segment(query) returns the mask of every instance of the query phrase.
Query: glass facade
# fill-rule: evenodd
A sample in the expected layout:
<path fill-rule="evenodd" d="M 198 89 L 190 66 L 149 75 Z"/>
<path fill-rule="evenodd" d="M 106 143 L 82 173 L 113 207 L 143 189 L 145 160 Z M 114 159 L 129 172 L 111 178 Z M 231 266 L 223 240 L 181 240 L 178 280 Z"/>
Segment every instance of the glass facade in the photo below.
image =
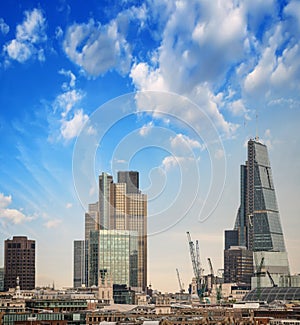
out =
<path fill-rule="evenodd" d="M 264 253 L 258 258 L 254 259 L 257 267 L 264 256 L 264 266 L 272 273 L 289 274 L 289 266 L 280 219 L 279 211 L 275 191 L 271 168 L 268 153 L 267 146 L 255 140 L 248 140 L 248 149 L 247 160 L 245 164 L 241 166 L 240 187 L 240 204 L 236 218 L 234 229 L 238 234 L 238 246 L 245 246 L 255 256 L 260 253 Z M 224 268 L 226 267 L 225 260 L 224 261 Z M 227 245 L 224 249 L 229 249 Z"/>
<path fill-rule="evenodd" d="M 283 233 L 281 226 L 279 213 L 274 186 L 268 153 L 266 145 L 251 139 L 248 143 L 248 160 L 245 165 L 241 165 L 241 200 L 234 229 L 239 232 L 239 245 L 248 247 L 251 251 L 264 251 L 285 252 L 285 247 Z"/>
<path fill-rule="evenodd" d="M 105 173 L 99 174 L 99 201 L 93 205 L 86 216 L 86 237 L 88 249 L 86 253 L 89 257 L 85 260 L 88 266 L 88 282 L 89 286 L 98 284 L 98 278 L 102 279 L 106 276 L 112 277 L 113 284 L 125 284 L 137 291 L 145 291 L 147 286 L 147 196 L 141 193 L 139 189 L 139 176 L 138 172 L 132 171 L 126 171 L 122 172 L 118 172 L 118 183 L 114 183 L 112 176 Z M 95 223 L 96 218 L 99 222 Z"/>
<path fill-rule="evenodd" d="M 73 287 L 76 288 L 80 287 L 84 284 L 86 283 L 85 276 L 86 271 L 85 264 L 85 241 L 83 240 L 77 240 L 75 241 L 74 242 L 74 249 L 73 254 L 74 252 L 74 259 L 73 280 Z"/>
<path fill-rule="evenodd" d="M 280 217 L 275 192 L 272 175 L 270 163 L 266 146 L 258 142 L 252 141 L 248 141 L 248 152 L 254 152 L 254 155 L 249 153 L 248 166 L 249 169 L 254 169 L 254 198 L 253 221 L 251 227 L 251 232 L 249 232 L 251 246 L 250 248 L 254 251 L 270 251 L 285 252 L 285 247 L 283 234 L 280 222 Z"/>
<path fill-rule="evenodd" d="M 138 237 L 136 232 L 123 230 L 100 230 L 99 233 L 99 272 L 105 273 L 112 278 L 114 284 L 125 284 L 128 286 L 137 286 L 137 241 Z"/>

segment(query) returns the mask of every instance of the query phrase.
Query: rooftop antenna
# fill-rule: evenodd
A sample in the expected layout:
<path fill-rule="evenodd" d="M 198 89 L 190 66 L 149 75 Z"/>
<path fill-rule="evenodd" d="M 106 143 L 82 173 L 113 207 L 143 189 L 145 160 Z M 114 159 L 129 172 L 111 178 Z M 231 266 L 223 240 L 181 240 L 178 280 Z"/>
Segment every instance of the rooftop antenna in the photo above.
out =
<path fill-rule="evenodd" d="M 258 130 L 258 112 L 257 108 L 255 109 L 256 113 L 256 132 L 255 141 L 259 141 Z"/>

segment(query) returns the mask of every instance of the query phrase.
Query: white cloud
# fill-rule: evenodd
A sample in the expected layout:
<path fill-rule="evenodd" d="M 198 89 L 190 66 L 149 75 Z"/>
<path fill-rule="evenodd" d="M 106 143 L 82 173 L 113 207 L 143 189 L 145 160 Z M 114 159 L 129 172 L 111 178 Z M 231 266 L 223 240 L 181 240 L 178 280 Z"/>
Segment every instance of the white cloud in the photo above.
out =
<path fill-rule="evenodd" d="M 25 18 L 22 24 L 17 25 L 16 30 L 16 38 L 7 43 L 4 47 L 4 52 L 6 52 L 9 58 L 17 61 L 21 63 L 25 62 L 30 58 L 35 56 L 39 61 L 45 61 L 44 50 L 39 46 L 47 40 L 47 36 L 45 32 L 46 21 L 41 10 L 37 9 L 33 9 L 32 11 L 25 11 Z"/>
<path fill-rule="evenodd" d="M 234 116 L 245 116 L 246 119 L 249 119 L 248 112 L 248 111 L 244 105 L 243 100 L 241 99 L 237 99 L 239 100 L 232 101 L 229 103 L 227 107 L 229 110 L 233 115 Z"/>
<path fill-rule="evenodd" d="M 144 125 L 140 128 L 139 133 L 141 136 L 145 136 L 149 134 L 149 133 L 153 127 L 153 121 L 150 122 Z"/>
<path fill-rule="evenodd" d="M 9 30 L 10 30 L 9 25 L 6 24 L 3 18 L 0 18 L 0 30 L 3 35 L 4 35 L 8 34 Z"/>
<path fill-rule="evenodd" d="M 4 222 L 8 221 L 14 224 L 19 224 L 25 222 L 30 221 L 34 218 L 33 217 L 27 216 L 22 212 L 19 210 L 6 208 L 12 203 L 12 199 L 11 195 L 7 196 L 6 196 L 2 193 L 0 193 L 0 219 Z"/>
<path fill-rule="evenodd" d="M 45 32 L 45 19 L 40 9 L 34 9 L 31 11 L 26 11 L 25 14 L 25 19 L 23 23 L 17 26 L 16 31 L 16 37 L 19 41 L 33 43 L 33 44 L 43 42 L 47 40 L 47 36 Z"/>
<path fill-rule="evenodd" d="M 166 172 L 177 166 L 182 167 L 183 165 L 184 164 L 190 162 L 195 162 L 195 158 L 183 156 L 168 156 L 164 158 L 162 162 L 162 167 Z"/>
<path fill-rule="evenodd" d="M 62 220 L 58 219 L 51 219 L 53 220 L 48 220 L 44 225 L 45 227 L 49 229 L 51 228 L 55 228 L 59 226 L 62 222 Z"/>
<path fill-rule="evenodd" d="M 54 111 L 60 110 L 61 111 L 61 115 L 64 119 L 65 118 L 75 105 L 79 102 L 80 102 L 83 97 L 83 93 L 82 92 L 75 89 L 74 89 L 67 91 L 57 96 L 53 104 Z"/>
<path fill-rule="evenodd" d="M 300 31 L 300 2 L 296 0 L 291 0 L 284 9 L 284 13 L 289 16 L 293 17 L 295 19 L 296 25 L 298 28 L 299 33 Z"/>
<path fill-rule="evenodd" d="M 243 83 L 243 93 L 244 97 L 251 106 L 278 105 L 284 106 L 293 99 L 293 103 L 299 101 L 300 87 L 300 63 L 299 59 L 300 53 L 300 49 L 298 40 L 300 35 L 300 30 L 296 27 L 294 19 L 298 22 L 298 14 L 292 15 L 291 10 L 296 5 L 291 1 L 284 10 L 286 17 L 270 27 L 265 33 L 265 36 L 259 45 L 256 49 L 257 60 L 250 71 L 246 73 Z"/>
<path fill-rule="evenodd" d="M 220 149 L 216 150 L 214 157 L 217 159 L 222 159 L 224 156 L 224 150 Z"/>
<path fill-rule="evenodd" d="M 68 209 L 72 208 L 73 205 L 71 205 L 73 204 L 68 202 L 66 205 L 67 210 Z"/>
<path fill-rule="evenodd" d="M 33 50 L 30 44 L 26 44 L 18 41 L 15 39 L 14 39 L 7 45 L 4 48 L 9 56 L 11 58 L 21 63 L 27 61 L 32 55 Z"/>
<path fill-rule="evenodd" d="M 59 25 L 57 28 L 56 26 L 55 35 L 56 39 L 60 39 L 63 35 L 63 31 L 61 27 Z"/>
<path fill-rule="evenodd" d="M 207 113 L 218 128 L 228 134 L 235 131 L 237 126 L 226 121 L 220 110 L 220 99 L 214 92 L 214 87 L 223 82 L 226 74 L 231 67 L 235 65 L 245 57 L 246 21 L 243 6 L 237 5 L 233 2 L 209 2 L 185 1 L 176 1 L 176 6 L 168 7 L 170 13 L 163 32 L 161 44 L 158 50 L 153 54 L 156 59 L 152 62 L 136 62 L 132 67 L 130 74 L 133 83 L 138 90 L 153 90 L 174 92 L 188 97 Z M 179 117 L 185 117 L 189 112 L 177 111 Z M 188 118 L 191 123 L 197 121 L 199 116 L 193 116 L 194 120 Z"/>
<path fill-rule="evenodd" d="M 191 153 L 193 149 L 197 149 L 204 150 L 205 148 L 205 146 L 200 144 L 201 143 L 196 140 L 192 139 L 187 136 L 183 134 L 180 133 L 170 139 L 171 148 L 175 150 L 176 152 L 176 154 L 186 154 Z"/>
<path fill-rule="evenodd" d="M 83 126 L 88 120 L 88 115 L 84 114 L 82 109 L 76 111 L 72 119 L 68 120 L 64 120 L 62 121 L 61 130 L 61 135 L 62 135 L 64 139 L 69 140 L 77 136 L 80 132 Z"/>
<path fill-rule="evenodd" d="M 11 195 L 7 196 L 6 196 L 2 193 L 0 193 L 0 208 L 5 208 L 12 203 L 12 199 Z"/>
<path fill-rule="evenodd" d="M 86 131 L 88 135 L 96 135 L 97 134 L 97 130 L 92 126 L 90 125 L 87 129 L 87 131 Z"/>
<path fill-rule="evenodd" d="M 120 73 L 125 73 L 129 71 L 131 60 L 132 59 L 130 47 L 124 37 L 119 31 L 117 21 L 113 19 L 108 25 L 103 25 L 91 19 L 87 24 L 74 24 L 68 28 L 66 34 L 63 45 L 65 52 L 71 60 L 84 69 L 85 72 L 89 75 L 95 77 L 111 69 L 117 69 Z"/>
<path fill-rule="evenodd" d="M 69 70 L 61 69 L 59 72 L 59 74 L 66 76 L 70 78 L 70 80 L 69 84 L 65 83 L 63 83 L 63 87 L 62 85 L 63 90 L 69 90 L 70 88 L 74 88 L 75 86 L 76 80 L 76 76 Z"/>

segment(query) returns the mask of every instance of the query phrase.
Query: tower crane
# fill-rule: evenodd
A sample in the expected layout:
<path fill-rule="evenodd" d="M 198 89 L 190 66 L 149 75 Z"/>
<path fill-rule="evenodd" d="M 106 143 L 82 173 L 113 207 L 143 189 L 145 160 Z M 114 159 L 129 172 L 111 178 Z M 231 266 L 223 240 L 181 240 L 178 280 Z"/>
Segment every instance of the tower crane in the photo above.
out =
<path fill-rule="evenodd" d="M 180 291 L 180 293 L 184 293 L 185 290 L 183 289 L 183 285 L 180 278 L 179 271 L 176 267 L 176 271 L 179 285 Z"/>
<path fill-rule="evenodd" d="M 210 271 L 210 275 L 209 273 L 208 278 L 210 278 L 209 290 L 211 291 L 213 288 L 214 283 L 215 285 L 215 279 L 214 272 L 211 260 L 208 256 L 208 262 Z"/>
<path fill-rule="evenodd" d="M 195 279 L 196 277 L 197 289 L 197 293 L 199 297 L 200 301 L 202 301 L 205 286 L 202 285 L 201 272 L 200 259 L 199 248 L 199 244 L 197 240 L 196 243 L 196 250 L 195 247 L 193 240 L 192 242 L 191 236 L 189 232 L 187 232 L 187 236 L 189 244 L 190 253 Z"/>
<path fill-rule="evenodd" d="M 208 262 L 210 270 L 210 274 L 214 277 L 214 272 L 211 260 L 208 256 Z"/>

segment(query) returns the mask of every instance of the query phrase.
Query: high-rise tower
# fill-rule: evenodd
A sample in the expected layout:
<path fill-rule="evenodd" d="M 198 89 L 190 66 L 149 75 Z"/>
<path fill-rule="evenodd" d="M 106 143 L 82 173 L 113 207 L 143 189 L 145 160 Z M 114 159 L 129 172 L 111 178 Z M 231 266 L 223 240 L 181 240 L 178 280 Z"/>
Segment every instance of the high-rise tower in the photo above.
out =
<path fill-rule="evenodd" d="M 87 260 L 88 270 L 88 285 L 98 285 L 99 273 L 113 280 L 113 284 L 126 284 L 137 291 L 145 291 L 147 286 L 147 196 L 139 191 L 139 173 L 135 171 L 123 171 L 118 173 L 118 182 L 114 184 L 112 176 L 102 173 L 99 177 L 99 199 L 98 203 L 93 205 L 98 207 L 98 213 L 96 216 L 99 221 L 99 227 L 95 226 L 91 219 L 91 210 L 86 216 L 86 240 L 88 240 L 88 256 Z"/>
<path fill-rule="evenodd" d="M 83 240 L 76 240 L 74 241 L 73 252 L 74 263 L 73 268 L 73 287 L 76 288 L 80 288 L 81 286 L 86 284 L 86 278 L 85 280 L 86 273 L 86 269 L 85 264 L 86 266 L 85 257 L 85 241 Z"/>
<path fill-rule="evenodd" d="M 233 231 L 225 233 L 225 242 L 230 242 L 228 236 L 237 238 L 237 242 L 238 246 L 245 247 L 253 253 L 255 265 L 260 263 L 263 256 L 264 259 L 264 266 L 270 273 L 277 274 L 289 274 L 289 266 L 280 219 L 279 211 L 277 202 L 268 153 L 267 146 L 256 140 L 248 140 L 248 158 L 245 164 L 241 166 L 240 183 L 240 203 Z M 235 231 L 237 237 L 233 236 Z"/>
<path fill-rule="evenodd" d="M 15 288 L 17 284 L 17 277 L 19 278 L 20 284 L 20 288 L 24 290 L 30 290 L 35 288 L 35 240 L 28 240 L 26 236 L 14 236 L 13 239 L 9 239 L 5 240 L 4 261 L 4 290 L 6 291 L 10 288 Z"/>

